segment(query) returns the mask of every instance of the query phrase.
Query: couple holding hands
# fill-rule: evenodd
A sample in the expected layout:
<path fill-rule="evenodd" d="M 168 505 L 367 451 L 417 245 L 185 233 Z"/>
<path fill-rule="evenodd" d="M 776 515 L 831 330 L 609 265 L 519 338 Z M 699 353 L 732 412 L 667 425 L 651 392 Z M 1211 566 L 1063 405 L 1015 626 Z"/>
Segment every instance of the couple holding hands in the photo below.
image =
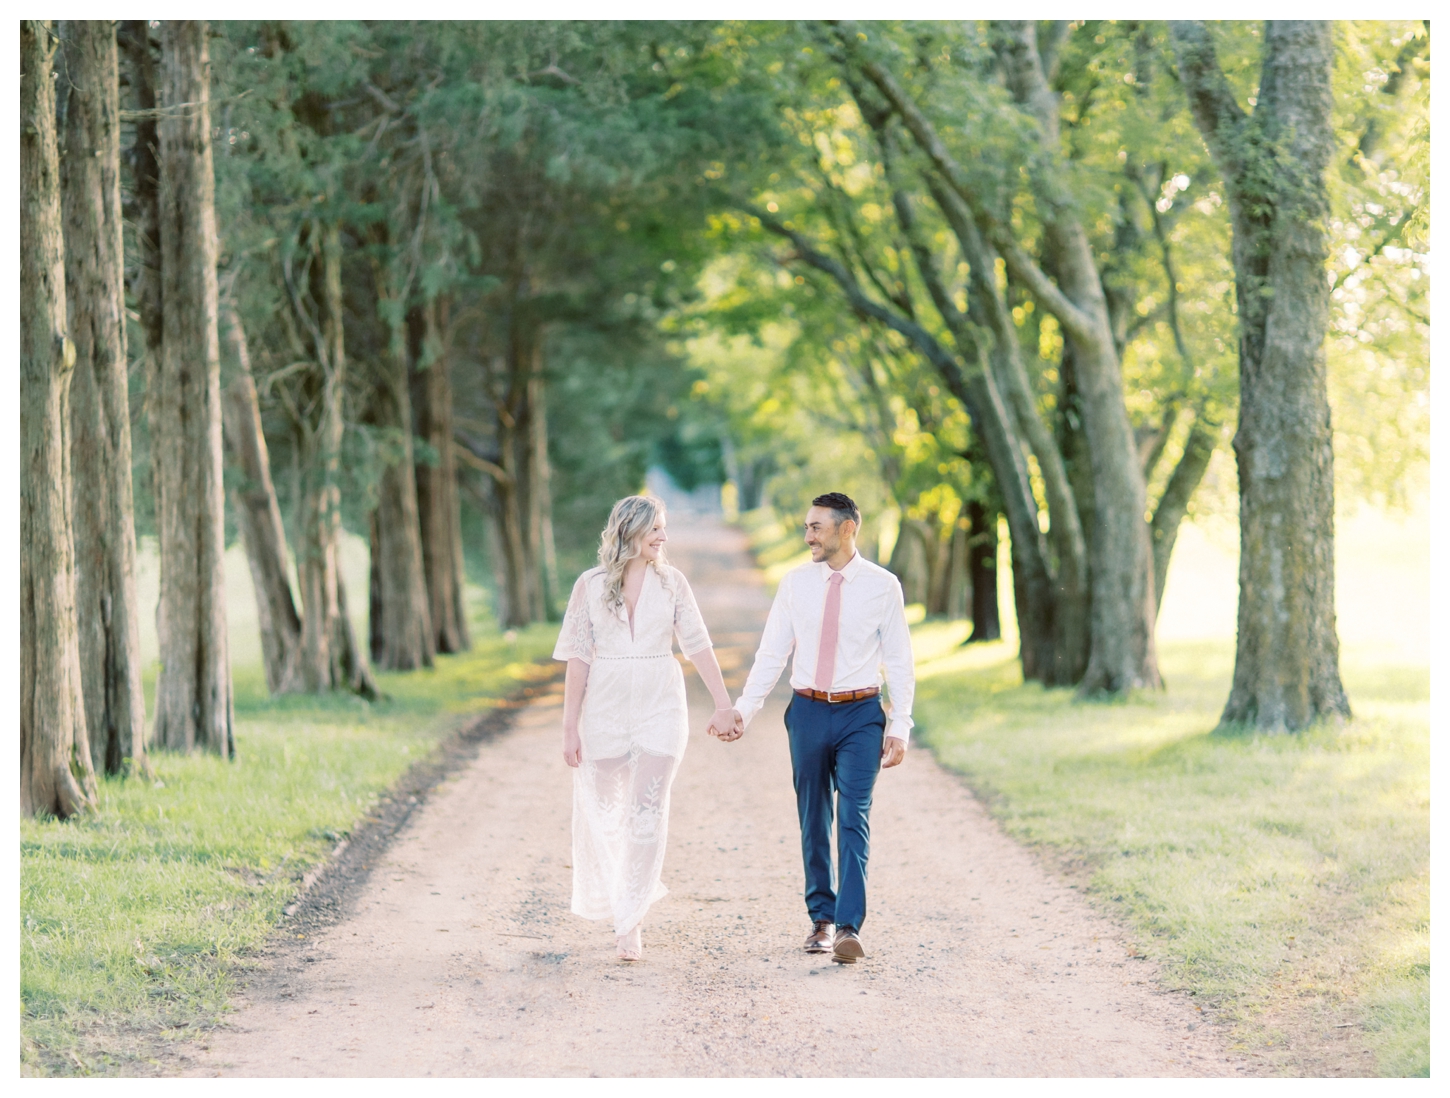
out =
<path fill-rule="evenodd" d="M 708 732 L 726 743 L 738 740 L 773 688 L 793 651 L 792 699 L 785 713 L 800 824 L 807 913 L 813 925 L 803 948 L 845 964 L 861 961 L 871 800 L 878 771 L 903 761 L 911 725 L 914 669 L 901 585 L 892 573 L 864 559 L 855 549 L 861 514 L 849 496 L 834 492 L 814 498 L 803 529 L 813 559 L 781 579 L 744 692 L 732 706 L 703 620 L 685 576 L 665 562 L 666 520 L 663 502 L 651 496 L 630 496 L 615 504 L 600 543 L 599 566 L 582 574 L 574 586 L 553 657 L 567 662 L 562 754 L 574 771 L 572 912 L 585 918 L 613 920 L 620 959 L 637 962 L 642 955 L 641 926 L 647 908 L 667 891 L 660 882 L 673 780 L 689 736 L 684 681 L 671 644 L 675 637 L 716 701 Z M 890 692 L 890 727 L 879 695 L 882 666 Z M 830 842 L 834 817 L 838 833 L 835 866 Z"/>

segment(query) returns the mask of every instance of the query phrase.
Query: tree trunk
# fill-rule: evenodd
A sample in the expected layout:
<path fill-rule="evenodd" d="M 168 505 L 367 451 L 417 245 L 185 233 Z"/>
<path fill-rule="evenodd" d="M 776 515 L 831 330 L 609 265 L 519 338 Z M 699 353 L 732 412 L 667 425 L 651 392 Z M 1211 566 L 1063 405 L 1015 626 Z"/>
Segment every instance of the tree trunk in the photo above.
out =
<path fill-rule="evenodd" d="M 298 689 L 296 664 L 301 638 L 301 624 L 290 584 L 285 532 L 273 482 L 244 329 L 234 305 L 225 307 L 226 343 L 235 361 L 235 373 L 223 395 L 224 437 L 237 482 L 232 492 L 233 509 L 249 564 L 257 609 L 264 659 L 264 668 L 269 691 L 273 696 Z"/>
<path fill-rule="evenodd" d="M 319 384 L 315 400 L 320 412 L 315 423 L 304 425 L 304 462 L 301 533 L 298 576 L 303 608 L 298 664 L 301 690 L 313 692 L 348 689 L 372 698 L 376 693 L 369 670 L 359 655 L 346 609 L 346 599 L 339 567 L 340 493 L 338 482 L 344 425 L 343 408 L 347 366 L 343 312 L 341 228 L 335 221 L 325 227 L 314 223 L 307 227 L 305 245 L 312 255 L 307 265 L 308 282 L 298 286 L 289 264 L 283 268 L 294 312 L 312 334 Z"/>
<path fill-rule="evenodd" d="M 1047 244 L 1059 260 L 1060 290 L 1013 237 L 1010 225 L 1002 222 L 972 193 L 964 174 L 921 111 L 884 67 L 866 58 L 857 62 L 895 109 L 923 152 L 979 221 L 979 227 L 1005 259 L 1009 275 L 1025 284 L 1063 326 L 1065 335 L 1076 344 L 1085 424 L 1093 449 L 1093 479 L 1100 489 L 1097 548 L 1090 552 L 1091 652 L 1080 688 L 1081 693 L 1114 692 L 1137 686 L 1159 686 L 1154 646 L 1151 556 L 1143 505 L 1145 489 L 1122 396 L 1120 371 L 1102 287 L 1085 234 L 1073 211 L 1071 196 L 1055 186 L 1050 172 L 1034 181 L 1048 191 L 1037 206 L 1045 222 Z M 1020 578 L 1030 614 L 1021 616 L 1024 676 L 1045 677 L 1052 671 L 1042 664 L 1055 658 L 1058 624 L 1038 619 L 1054 611 L 1057 591 L 1038 592 L 1044 578 L 1034 542 L 1042 536 L 1015 514 L 1021 505 L 1015 484 L 999 475 L 1007 467 L 993 451 L 996 444 L 989 433 L 984 439 L 1002 487 L 1017 564 L 1030 570 Z M 1021 104 L 1038 118 L 1046 151 L 1056 151 L 1057 108 L 1037 55 L 1033 22 L 1000 24 L 998 38 L 1008 82 Z M 843 27 L 842 45 L 855 51 L 853 36 Z"/>
<path fill-rule="evenodd" d="M 528 387 L 530 450 L 530 489 L 531 527 L 538 530 L 536 562 L 540 569 L 540 620 L 556 620 L 555 601 L 560 594 L 557 559 L 552 517 L 552 470 L 548 450 L 547 412 L 543 349 L 544 333 L 538 330 L 533 341 Z"/>
<path fill-rule="evenodd" d="M 141 673 L 130 431 L 124 303 L 117 48 L 111 21 L 72 21 L 61 24 L 66 100 L 62 184 L 69 330 L 77 351 L 70 396 L 70 456 L 80 668 L 93 769 L 109 774 L 149 773 Z"/>
<path fill-rule="evenodd" d="M 1047 200 L 1041 203 L 1046 241 L 1054 260 L 1065 309 L 1055 310 L 1074 351 L 1074 365 L 1093 476 L 1095 528 L 1091 543 L 1091 651 L 1079 694 L 1116 693 L 1137 687 L 1159 688 L 1154 631 L 1156 613 L 1151 546 L 1145 515 L 1146 484 L 1123 397 L 1121 372 L 1106 298 L 1088 237 L 1070 199 L 1049 173 L 1035 181 Z M 1034 21 L 1004 21 L 999 24 L 1000 50 L 1014 97 L 1039 122 L 1044 148 L 1054 152 L 1058 144 L 1058 106 L 1044 75 L 1037 49 Z"/>
<path fill-rule="evenodd" d="M 976 643 L 997 640 L 1001 637 L 997 584 L 997 557 L 998 543 L 995 510 L 989 511 L 981 501 L 973 500 L 967 503 L 967 512 L 970 529 L 967 560 L 972 602 L 971 611 L 973 630 L 964 643 Z"/>
<path fill-rule="evenodd" d="M 96 784 L 88 738 L 78 639 L 69 486 L 68 401 L 76 350 L 66 333 L 66 296 L 53 66 L 55 43 L 50 21 L 22 21 L 20 30 L 21 438 L 21 668 L 20 795 L 22 813 L 65 818 L 95 806 Z"/>
<path fill-rule="evenodd" d="M 1201 410 L 1196 416 L 1185 441 L 1183 454 L 1173 471 L 1155 510 L 1150 528 L 1154 554 L 1155 593 L 1160 609 L 1168 569 L 1177 534 L 1193 493 L 1203 478 L 1216 447 L 1219 425 L 1207 422 Z"/>
<path fill-rule="evenodd" d="M 511 338 L 510 357 L 510 408 L 514 410 L 516 428 L 512 437 L 517 456 L 513 472 L 517 489 L 513 497 L 519 511 L 518 522 L 524 537 L 525 553 L 523 559 L 524 573 L 521 584 L 528 600 L 528 621 L 546 620 L 544 581 L 541 560 L 543 536 L 539 475 L 534 438 L 534 398 L 536 394 L 533 384 L 534 353 L 537 345 L 538 330 L 528 331 L 516 320 Z"/>
<path fill-rule="evenodd" d="M 530 576 L 532 571 L 525 541 L 526 536 L 519 490 L 519 471 L 517 434 L 512 417 L 503 409 L 500 413 L 498 435 L 501 466 L 506 477 L 494 481 L 505 581 L 502 621 L 506 627 L 522 627 L 533 621 Z"/>
<path fill-rule="evenodd" d="M 944 617 L 949 613 L 952 577 L 952 550 L 954 542 L 955 524 L 949 525 L 942 523 L 938 514 L 935 522 L 927 524 L 928 579 L 927 592 L 925 603 L 928 616 Z"/>
<path fill-rule="evenodd" d="M 369 655 L 374 664 L 378 663 L 383 650 L 383 625 L 380 535 L 378 527 L 378 511 L 375 507 L 368 515 L 369 533 Z"/>
<path fill-rule="evenodd" d="M 417 435 L 426 441 L 437 456 L 436 464 L 415 464 L 416 488 L 423 565 L 435 647 L 440 653 L 464 652 L 470 645 L 463 595 L 463 563 L 456 460 L 453 438 L 453 399 L 446 334 L 448 302 L 435 299 L 423 307 L 425 330 L 421 368 L 412 373 L 413 407 Z"/>
<path fill-rule="evenodd" d="M 156 686 L 156 745 L 186 752 L 198 746 L 230 758 L 235 753 L 223 562 L 224 530 L 216 234 L 209 98 L 208 25 L 203 21 L 165 21 L 160 29 L 162 42 L 159 199 L 163 328 L 161 354 L 156 373 L 155 433 L 151 439 L 157 477 L 156 496 L 161 585 L 157 619 L 162 667 Z"/>
<path fill-rule="evenodd" d="M 370 637 L 375 634 L 379 643 L 376 665 L 387 670 L 407 670 L 433 666 L 436 651 L 425 572 L 412 438 L 413 419 L 409 389 L 409 341 L 404 331 L 394 333 L 392 350 L 383 356 L 373 396 L 373 413 L 376 424 L 396 431 L 397 451 L 386 455 L 378 487 L 376 558 L 377 562 L 380 621 L 375 630 L 370 624 Z"/>
<path fill-rule="evenodd" d="M 143 407 L 148 453 L 146 478 L 151 490 L 154 515 L 156 502 L 157 452 L 150 440 L 157 435 L 157 380 L 163 336 L 159 194 L 159 142 L 156 113 L 159 89 L 159 49 L 148 20 L 131 20 L 118 23 L 118 44 L 125 54 L 131 105 L 140 115 L 133 123 L 133 141 L 126 154 L 130 164 L 130 207 L 124 214 L 134 228 L 135 254 L 131 292 L 143 337 Z"/>
<path fill-rule="evenodd" d="M 1196 123 L 1226 182 L 1233 228 L 1233 253 L 1239 321 L 1240 411 L 1234 446 L 1239 471 L 1241 556 L 1237 648 L 1233 686 L 1221 722 L 1270 730 L 1299 730 L 1323 716 L 1351 715 L 1339 675 L 1334 586 L 1334 499 L 1332 438 L 1323 346 L 1328 323 L 1329 292 L 1326 280 L 1328 199 L 1324 173 L 1335 148 L 1332 114 L 1333 27 L 1329 22 L 1267 21 L 1258 102 L 1252 114 L 1244 113 L 1219 67 L 1209 31 L 1198 22 L 1172 23 L 1181 76 Z"/>
<path fill-rule="evenodd" d="M 911 243 L 924 279 L 957 344 L 962 363 L 944 360 L 915 324 L 893 323 L 894 328 L 916 341 L 940 372 L 954 395 L 963 402 L 999 486 L 1013 544 L 1014 576 L 1018 597 L 1023 677 L 1054 684 L 1076 664 L 1070 641 L 1081 633 L 1079 619 L 1061 620 L 1059 603 L 1067 596 L 1069 614 L 1079 612 L 1084 599 L 1075 596 L 1071 577 L 1053 573 L 1030 485 L 1019 428 L 1002 397 L 986 352 L 972 327 L 957 312 L 926 259 L 926 242 L 917 237 Z M 940 204 L 966 254 L 976 255 L 972 243 L 976 233 L 965 229 L 964 203 L 971 208 L 963 171 L 947 152 L 931 123 L 883 65 L 858 56 L 857 63 L 890 103 L 960 202 L 946 201 Z M 995 332 L 990 316 L 983 315 L 982 279 L 972 282 L 968 311 L 977 328 Z M 896 198 L 899 221 L 912 237 L 909 203 Z M 849 50 L 856 50 L 855 38 L 844 25 L 842 43 Z M 1069 553 L 1063 559 L 1080 571 L 1080 554 Z M 1067 539 L 1071 532 L 1058 526 L 1055 536 Z M 969 264 L 987 271 L 987 264 L 973 259 Z M 877 313 L 852 301 L 857 310 Z M 945 188 L 933 192 L 945 196 Z"/>
<path fill-rule="evenodd" d="M 926 182 L 936 204 L 946 218 L 970 267 L 969 312 L 976 322 L 991 333 L 990 365 L 1005 404 L 1009 407 L 1018 436 L 1037 459 L 1045 488 L 1050 524 L 1048 537 L 1056 554 L 1056 568 L 1050 571 L 1053 599 L 1051 620 L 1028 628 L 1050 629 L 1050 650 L 1040 676 L 1045 685 L 1072 685 L 1081 680 L 1090 655 L 1090 560 L 1087 537 L 1063 452 L 1039 415 L 1021 354 L 1017 332 L 1004 296 L 996 283 L 996 257 L 979 233 L 962 198 L 938 177 L 927 173 Z M 981 461 L 986 462 L 988 454 L 978 446 Z"/>
<path fill-rule="evenodd" d="M 953 620 L 962 620 L 969 617 L 971 593 L 968 565 L 970 535 L 965 510 L 953 530 L 949 545 L 947 616 Z"/>

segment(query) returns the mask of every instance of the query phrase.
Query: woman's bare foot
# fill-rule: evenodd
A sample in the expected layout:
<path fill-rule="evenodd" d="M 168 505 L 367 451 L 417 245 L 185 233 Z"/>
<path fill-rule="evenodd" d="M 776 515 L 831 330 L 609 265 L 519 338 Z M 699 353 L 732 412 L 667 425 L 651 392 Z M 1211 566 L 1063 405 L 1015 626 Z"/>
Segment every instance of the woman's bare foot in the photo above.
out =
<path fill-rule="evenodd" d="M 617 936 L 617 951 L 620 959 L 626 961 L 640 961 L 642 953 L 641 923 L 637 923 L 630 931 L 623 935 Z"/>

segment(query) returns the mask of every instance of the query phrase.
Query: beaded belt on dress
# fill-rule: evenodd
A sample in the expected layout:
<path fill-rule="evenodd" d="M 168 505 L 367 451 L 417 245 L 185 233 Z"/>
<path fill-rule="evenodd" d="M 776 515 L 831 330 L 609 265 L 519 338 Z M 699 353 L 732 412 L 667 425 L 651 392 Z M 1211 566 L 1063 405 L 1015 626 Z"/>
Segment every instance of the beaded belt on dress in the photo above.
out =
<path fill-rule="evenodd" d="M 626 660 L 647 659 L 674 658 L 674 652 L 665 653 L 648 655 L 606 656 L 597 656 L 596 658 L 600 660 Z"/>

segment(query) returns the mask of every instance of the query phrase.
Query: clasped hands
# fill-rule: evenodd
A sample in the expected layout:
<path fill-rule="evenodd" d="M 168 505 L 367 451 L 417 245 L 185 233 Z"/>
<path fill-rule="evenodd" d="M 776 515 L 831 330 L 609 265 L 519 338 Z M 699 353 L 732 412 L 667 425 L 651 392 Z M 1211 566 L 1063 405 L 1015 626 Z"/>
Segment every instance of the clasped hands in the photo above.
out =
<path fill-rule="evenodd" d="M 735 708 L 717 708 L 714 713 L 707 729 L 708 734 L 717 738 L 724 742 L 732 742 L 740 738 L 744 731 L 744 723 L 740 713 Z"/>

